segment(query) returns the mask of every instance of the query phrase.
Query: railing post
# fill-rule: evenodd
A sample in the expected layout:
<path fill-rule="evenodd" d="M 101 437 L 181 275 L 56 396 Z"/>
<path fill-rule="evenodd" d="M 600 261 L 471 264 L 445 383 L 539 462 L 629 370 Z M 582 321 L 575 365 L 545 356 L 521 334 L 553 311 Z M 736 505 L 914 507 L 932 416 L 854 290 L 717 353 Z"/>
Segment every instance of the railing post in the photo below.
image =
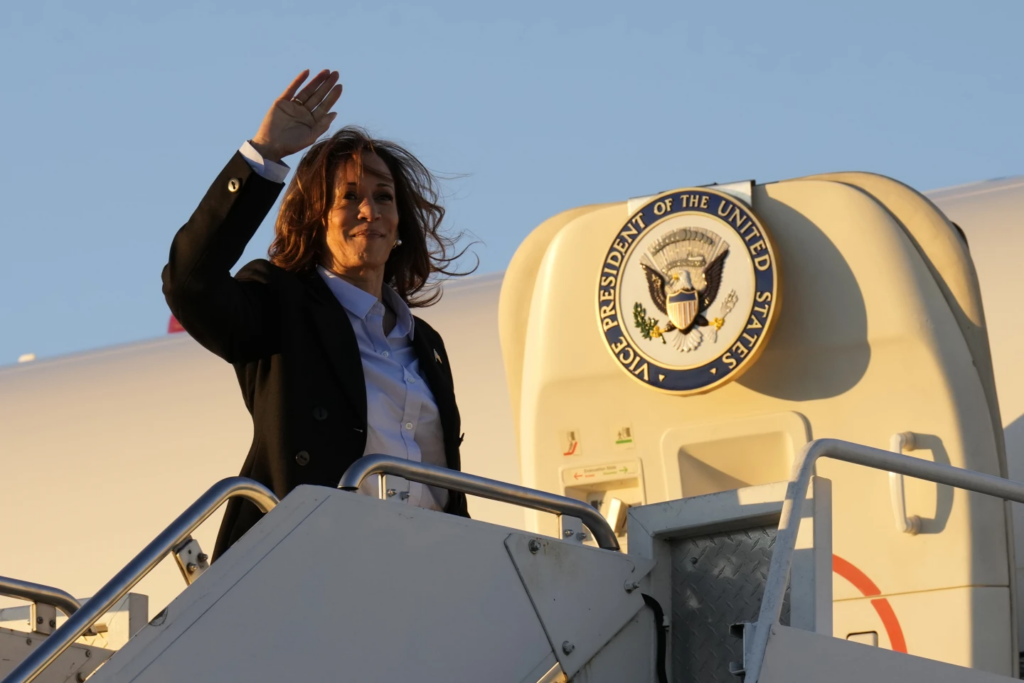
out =
<path fill-rule="evenodd" d="M 68 620 L 6 676 L 1 683 L 28 683 L 33 680 L 64 651 L 81 636 L 169 553 L 185 539 L 225 501 L 234 497 L 242 497 L 253 503 L 263 512 L 271 511 L 279 501 L 271 491 L 258 482 L 242 477 L 232 477 L 218 482 L 186 510 L 79 609 L 69 616 Z"/>
<path fill-rule="evenodd" d="M 784 502 L 751 650 L 752 659 L 746 671 L 746 683 L 757 683 L 763 664 L 772 628 L 778 623 L 788 582 L 802 509 L 816 461 L 821 458 L 831 458 L 871 468 L 947 485 L 1024 504 L 1024 485 L 1004 478 L 902 455 L 888 451 L 834 439 L 820 439 L 808 443 L 794 463 L 793 473 Z"/>

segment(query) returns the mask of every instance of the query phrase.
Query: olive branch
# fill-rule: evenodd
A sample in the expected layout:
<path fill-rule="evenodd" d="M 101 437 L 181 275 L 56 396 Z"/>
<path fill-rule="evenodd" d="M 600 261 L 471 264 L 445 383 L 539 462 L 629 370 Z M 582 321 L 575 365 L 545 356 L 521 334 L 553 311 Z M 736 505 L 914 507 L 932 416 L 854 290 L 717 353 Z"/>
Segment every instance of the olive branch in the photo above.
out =
<path fill-rule="evenodd" d="M 662 343 L 666 343 L 663 332 L 659 326 L 659 321 L 652 317 L 648 317 L 644 306 L 638 302 L 634 304 L 633 312 L 635 325 L 640 331 L 642 335 L 645 339 L 661 339 Z"/>

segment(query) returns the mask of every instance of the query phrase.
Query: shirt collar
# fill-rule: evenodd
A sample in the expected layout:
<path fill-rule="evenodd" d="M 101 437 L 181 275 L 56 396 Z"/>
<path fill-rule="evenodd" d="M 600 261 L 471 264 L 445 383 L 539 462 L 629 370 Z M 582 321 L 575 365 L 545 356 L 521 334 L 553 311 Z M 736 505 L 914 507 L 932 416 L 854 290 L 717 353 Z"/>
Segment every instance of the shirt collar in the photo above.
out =
<path fill-rule="evenodd" d="M 376 297 L 348 282 L 334 273 L 321 266 L 317 266 L 317 270 L 322 278 L 341 305 L 350 313 L 365 321 L 372 308 L 378 301 Z M 382 296 L 397 316 L 396 325 L 389 336 L 408 336 L 412 340 L 414 333 L 414 319 L 408 306 L 389 285 L 385 284 L 382 287 Z"/>
<path fill-rule="evenodd" d="M 414 338 L 414 318 L 408 306 L 394 290 L 388 284 L 382 284 L 382 295 L 396 315 L 396 325 L 390 336 L 408 336 L 410 340 Z"/>

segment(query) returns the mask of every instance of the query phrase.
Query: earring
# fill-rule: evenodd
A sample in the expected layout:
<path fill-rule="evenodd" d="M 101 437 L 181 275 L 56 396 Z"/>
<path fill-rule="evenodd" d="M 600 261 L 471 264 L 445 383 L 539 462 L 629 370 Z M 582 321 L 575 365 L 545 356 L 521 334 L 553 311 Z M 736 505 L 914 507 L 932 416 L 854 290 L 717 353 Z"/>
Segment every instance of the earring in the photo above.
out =
<path fill-rule="evenodd" d="M 394 249 L 402 245 L 402 240 L 399 238 L 398 240 L 397 238 L 392 248 L 393 249 Z"/>

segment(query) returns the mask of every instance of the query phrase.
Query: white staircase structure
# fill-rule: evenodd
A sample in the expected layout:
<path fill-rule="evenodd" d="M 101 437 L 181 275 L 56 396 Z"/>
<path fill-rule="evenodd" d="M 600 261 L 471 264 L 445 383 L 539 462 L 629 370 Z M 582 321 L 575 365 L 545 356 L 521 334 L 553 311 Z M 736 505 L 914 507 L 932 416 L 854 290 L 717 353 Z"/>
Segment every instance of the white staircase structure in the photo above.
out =
<path fill-rule="evenodd" d="M 69 646 L 229 496 L 241 494 L 270 511 L 259 524 L 91 676 L 79 667 L 80 680 L 156 683 L 238 680 L 474 681 L 607 683 L 626 681 L 728 681 L 741 674 L 748 683 L 865 681 L 1002 681 L 1010 678 L 853 643 L 831 636 L 832 482 L 812 475 L 821 457 L 888 471 L 1024 503 L 1024 484 L 841 441 L 820 440 L 804 448 L 792 481 L 631 508 L 629 513 L 630 553 L 619 552 L 612 529 L 589 507 L 574 500 L 386 456 L 368 456 L 344 475 L 340 490 L 301 486 L 278 505 L 260 485 L 237 478 L 216 484 L 4 679 L 3 683 L 58 680 L 79 663 Z M 393 475 L 559 514 L 564 532 L 554 538 L 366 497 L 354 492 L 365 477 Z M 761 602 L 756 623 L 732 623 L 726 606 L 745 593 Z M 587 547 L 589 536 L 604 547 Z M 720 600 L 710 612 L 702 604 Z M 709 559 L 708 549 L 725 550 Z"/>

